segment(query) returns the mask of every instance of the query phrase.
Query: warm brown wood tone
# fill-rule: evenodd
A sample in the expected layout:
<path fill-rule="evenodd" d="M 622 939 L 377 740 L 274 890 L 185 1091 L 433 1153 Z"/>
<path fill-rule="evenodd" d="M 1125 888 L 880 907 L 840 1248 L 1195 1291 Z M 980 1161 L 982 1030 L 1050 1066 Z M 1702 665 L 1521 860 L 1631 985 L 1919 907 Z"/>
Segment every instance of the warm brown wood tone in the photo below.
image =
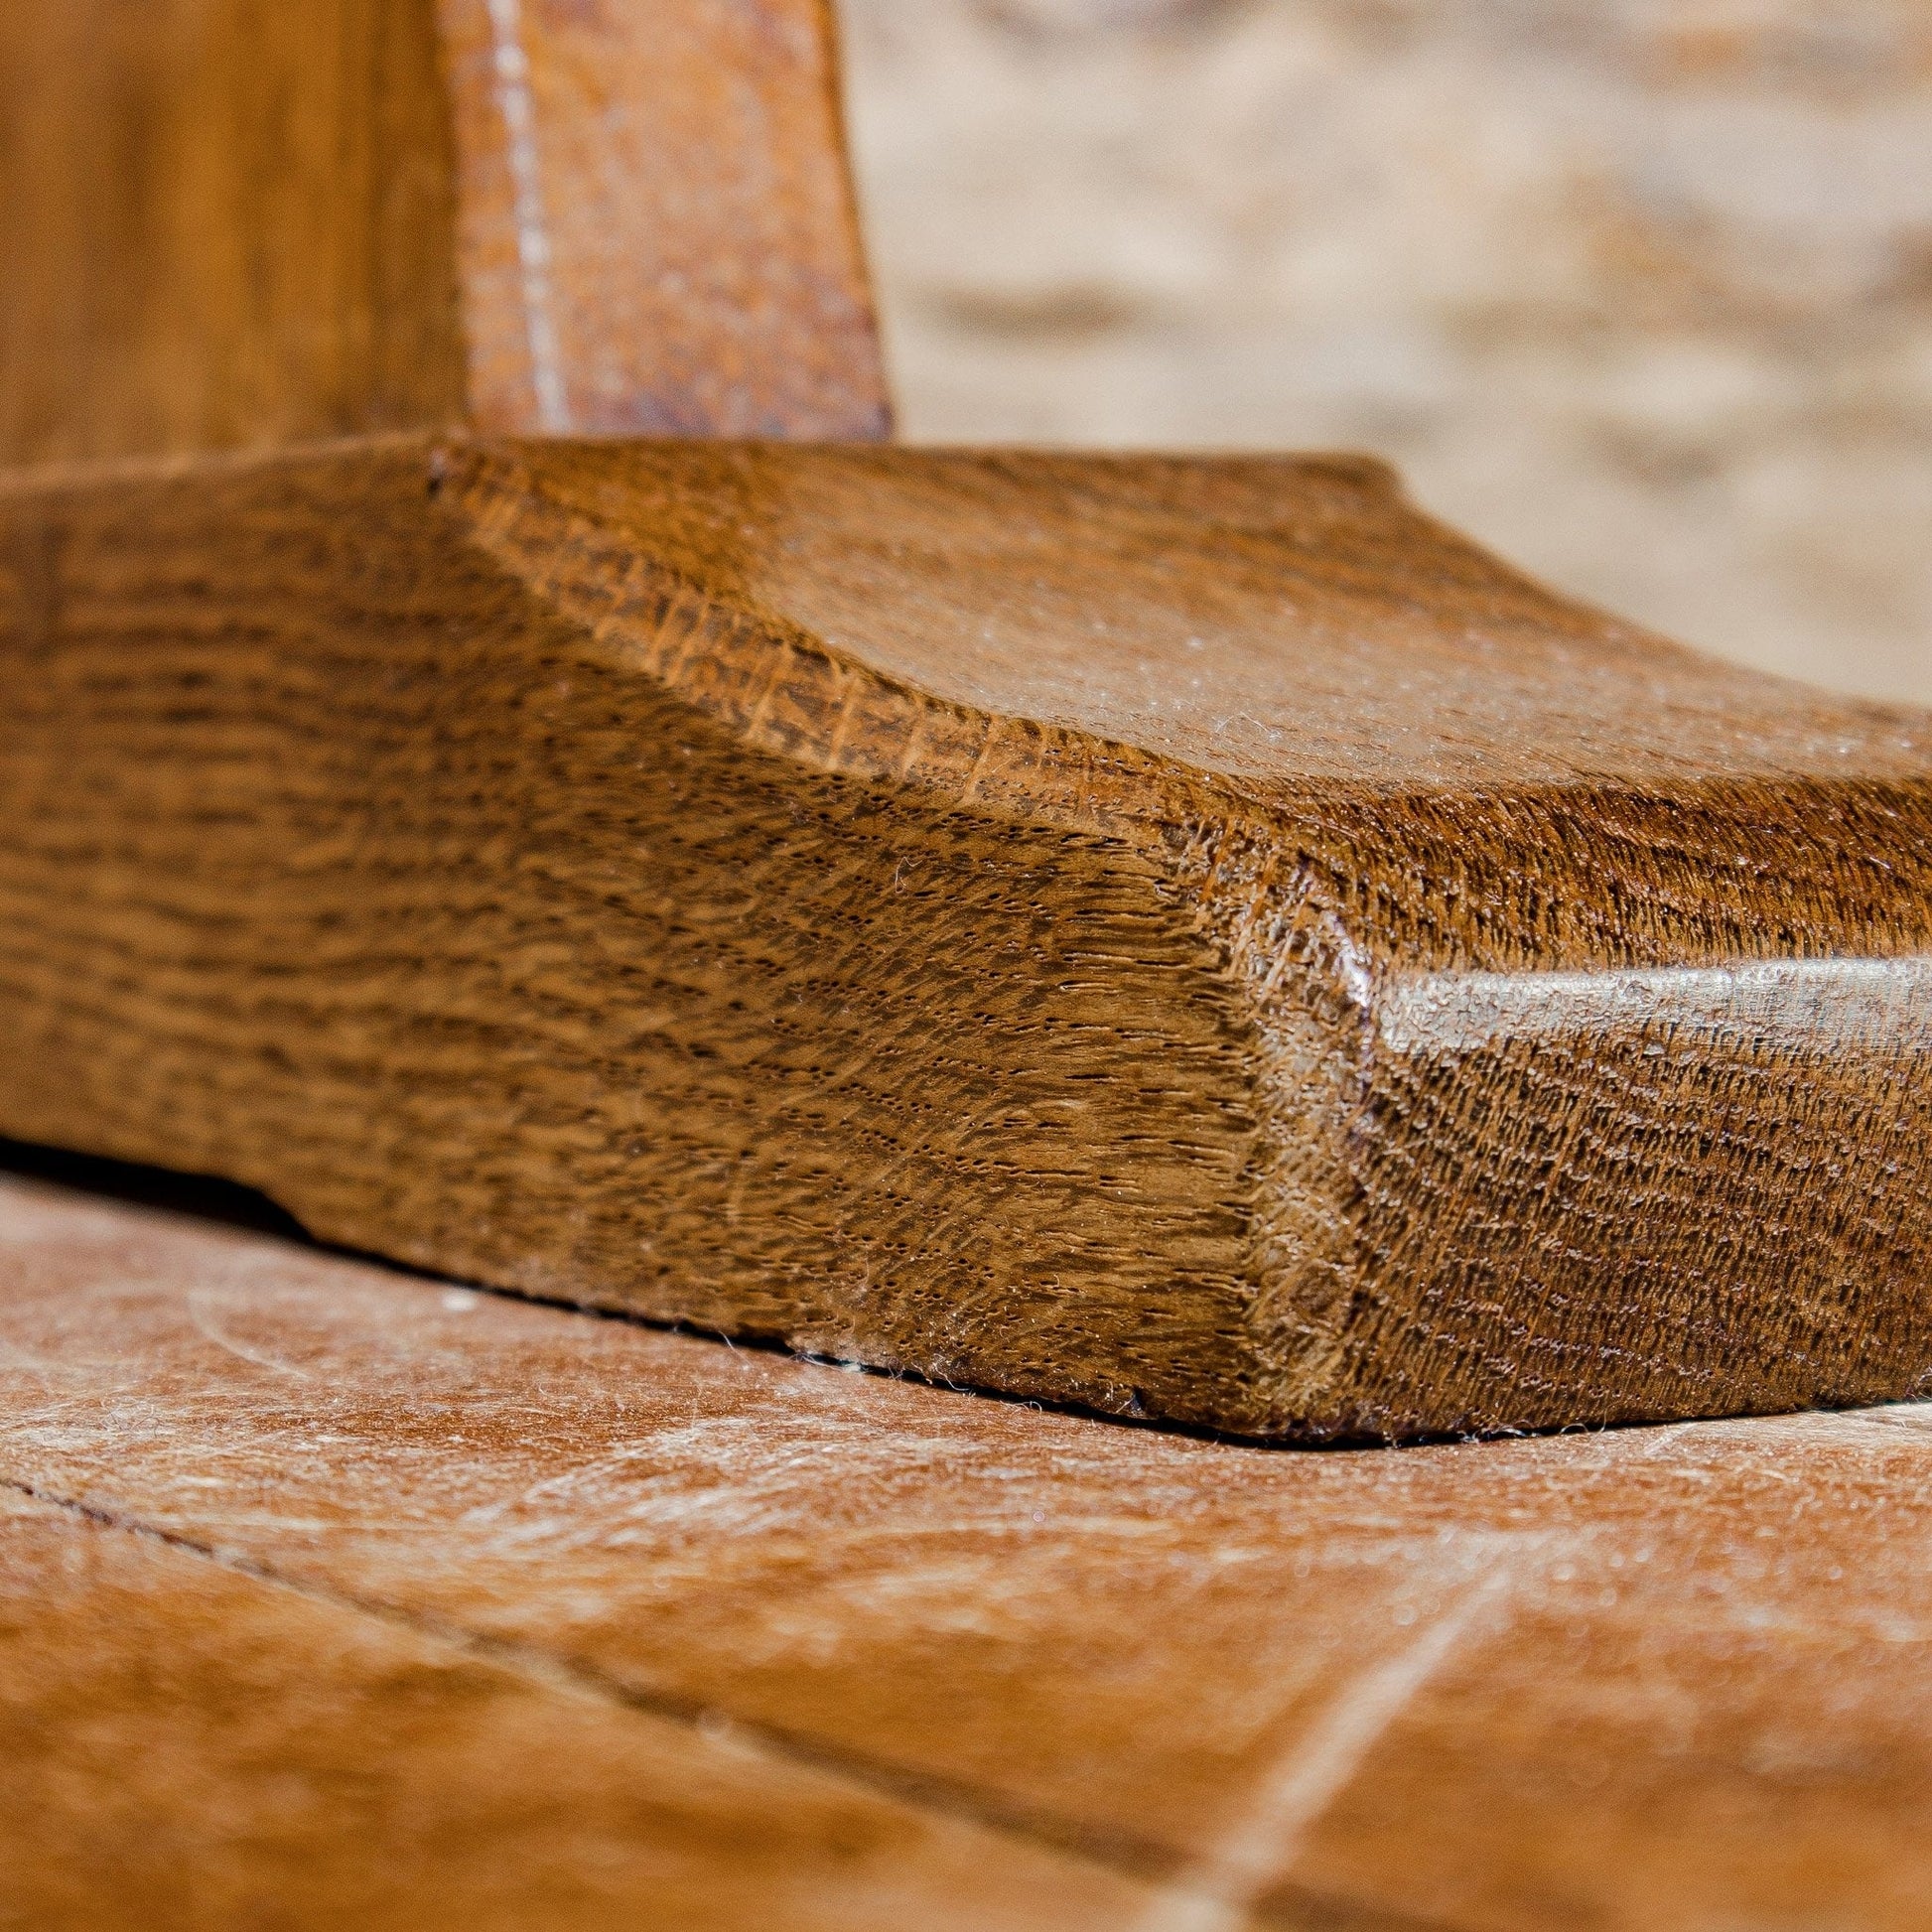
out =
<path fill-rule="evenodd" d="M 1075 1859 L 743 1746 L 641 1707 L 553 1663 L 374 1615 L 153 1537 L 0 1489 L 0 1926 L 38 1932 L 51 1928 L 349 1927 L 441 1932 L 680 1928 L 844 1928 L 1119 1926 L 1147 1908 L 1148 1887 Z"/>
<path fill-rule="evenodd" d="M 820 0 L 27 0 L 0 31 L 0 462 L 254 446 L 413 426 L 825 437 L 877 435 L 886 427 L 884 388 L 840 140 L 831 28 Z"/>
<path fill-rule="evenodd" d="M 487 430 L 844 439 L 884 436 L 890 423 L 883 372 L 842 142 L 831 0 L 440 0 L 449 46 L 462 180 L 462 255 L 476 424 Z"/>
<path fill-rule="evenodd" d="M 0 1187 L 0 1479 L 122 1531 L 74 1530 L 93 1555 L 62 1556 L 51 1529 L 0 1633 L 0 1711 L 26 1713 L 0 1756 L 0 1840 L 10 1890 L 84 1881 L 88 1923 L 182 1924 L 132 1902 L 165 1836 L 244 1898 L 261 1898 L 300 1857 L 352 1875 L 357 1847 L 326 1825 L 354 1816 L 398 1896 L 435 1900 L 439 1881 L 495 1925 L 536 1892 L 548 1927 L 610 1924 L 628 1886 L 674 1886 L 654 1923 L 839 1924 L 838 1883 L 857 1923 L 891 1923 L 886 1877 L 902 1866 L 904 1924 L 1378 1932 L 1707 1932 L 1713 1925 L 1920 1930 L 1932 1915 L 1932 1680 L 1923 1570 L 1932 1524 L 1932 1410 L 1908 1409 L 1387 1451 L 1304 1453 L 1233 1447 L 1030 1410 L 460 1291 L 276 1243 L 12 1182 Z M 343 1924 L 289 1888 L 286 1922 Z M 179 1540 L 174 1558 L 138 1555 L 128 1528 Z"/>
<path fill-rule="evenodd" d="M 0 50 L 0 462 L 217 447 L 460 421 L 465 387 L 454 245 L 455 191 L 447 108 L 436 63 L 433 0 L 21 0 L 8 11 Z"/>
<path fill-rule="evenodd" d="M 326 1236 L 488 1281 L 976 1383 L 1259 1433 L 1421 1433 L 1847 1403 L 1912 1392 L 1931 1376 L 1932 720 L 1827 698 L 1701 660 L 1557 601 L 1410 510 L 1375 466 L 716 447 L 395 443 L 265 461 L 11 484 L 4 495 L 7 713 L 0 721 L 0 1131 L 233 1176 L 263 1187 Z"/>

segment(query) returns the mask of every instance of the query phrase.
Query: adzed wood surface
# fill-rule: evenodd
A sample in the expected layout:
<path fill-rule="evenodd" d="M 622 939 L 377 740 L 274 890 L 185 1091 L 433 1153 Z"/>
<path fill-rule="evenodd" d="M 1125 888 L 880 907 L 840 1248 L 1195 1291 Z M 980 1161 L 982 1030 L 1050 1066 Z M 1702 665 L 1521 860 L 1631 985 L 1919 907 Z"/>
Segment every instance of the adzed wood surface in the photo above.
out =
<path fill-rule="evenodd" d="M 883 435 L 890 415 L 841 137 L 833 25 L 822 0 L 29 0 L 8 10 L 0 48 L 0 464 L 254 446 L 414 427 L 833 438 Z"/>
<path fill-rule="evenodd" d="M 1918 1407 L 1392 1450 L 1267 1450 L 1051 1413 L 465 1291 L 249 1234 L 12 1179 L 0 1184 L 0 1480 L 16 1498 L 0 1521 L 0 1924 L 341 1926 L 1102 1926 L 1134 1932 L 1701 1932 L 1736 1926 L 1918 1932 L 1932 1916 L 1932 1413 Z"/>
<path fill-rule="evenodd" d="M 1390 1436 L 1859 1403 L 1928 1386 L 1932 721 L 1749 677 L 1562 603 L 1407 507 L 1384 471 L 1361 461 L 1115 460 L 750 446 L 397 441 L 252 460 L 17 479 L 0 487 L 7 707 L 0 719 L 0 1132 L 249 1181 L 326 1237 L 488 1282 L 955 1380 L 1257 1434 Z"/>

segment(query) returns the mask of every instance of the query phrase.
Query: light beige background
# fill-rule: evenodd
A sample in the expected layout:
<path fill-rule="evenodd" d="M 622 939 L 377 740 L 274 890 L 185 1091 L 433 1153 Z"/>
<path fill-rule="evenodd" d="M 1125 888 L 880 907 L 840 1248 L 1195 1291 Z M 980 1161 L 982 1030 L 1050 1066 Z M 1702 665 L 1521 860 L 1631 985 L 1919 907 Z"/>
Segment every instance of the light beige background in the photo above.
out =
<path fill-rule="evenodd" d="M 843 0 L 855 145 L 905 432 L 911 439 L 1215 447 L 1369 447 L 1399 461 L 1422 501 L 1554 582 L 1727 655 L 1858 691 L 1932 700 L 1932 0 Z"/>

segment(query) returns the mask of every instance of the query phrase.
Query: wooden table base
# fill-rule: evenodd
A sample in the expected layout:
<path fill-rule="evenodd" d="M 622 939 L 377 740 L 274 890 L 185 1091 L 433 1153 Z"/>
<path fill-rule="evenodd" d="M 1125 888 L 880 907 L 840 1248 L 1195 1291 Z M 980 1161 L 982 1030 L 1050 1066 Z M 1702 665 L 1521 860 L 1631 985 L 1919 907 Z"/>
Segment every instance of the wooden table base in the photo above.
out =
<path fill-rule="evenodd" d="M 1777 1412 L 1913 1398 L 1932 1388 L 1932 721 L 1745 675 L 1563 603 L 1421 515 L 1373 463 L 427 438 L 0 480 L 0 1133 L 259 1186 L 326 1240 L 504 1288 L 1030 1397 L 1264 1438 L 1381 1439 Z"/>
<path fill-rule="evenodd" d="M 474 1293 L 257 1233 L 9 1177 L 0 1192 L 0 1926 L 812 1926 L 1457 1928 L 1922 1927 L 1932 1920 L 1932 1409 L 1917 1407 L 1392 1450 L 1269 1450 L 1080 1418 Z"/>

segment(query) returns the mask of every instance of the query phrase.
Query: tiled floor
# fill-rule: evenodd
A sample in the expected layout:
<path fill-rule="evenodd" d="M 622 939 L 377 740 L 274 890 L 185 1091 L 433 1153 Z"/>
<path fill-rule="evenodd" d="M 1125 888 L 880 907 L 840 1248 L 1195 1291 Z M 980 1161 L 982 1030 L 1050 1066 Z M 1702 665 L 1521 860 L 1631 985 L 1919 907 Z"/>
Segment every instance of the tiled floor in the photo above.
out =
<path fill-rule="evenodd" d="M 1267 1450 L 1051 1413 L 460 1289 L 235 1226 L 10 1176 L 0 1196 L 0 1926 L 718 1926 L 1521 1928 L 1921 1927 L 1932 1921 L 1932 1407 L 1389 1450 Z"/>

